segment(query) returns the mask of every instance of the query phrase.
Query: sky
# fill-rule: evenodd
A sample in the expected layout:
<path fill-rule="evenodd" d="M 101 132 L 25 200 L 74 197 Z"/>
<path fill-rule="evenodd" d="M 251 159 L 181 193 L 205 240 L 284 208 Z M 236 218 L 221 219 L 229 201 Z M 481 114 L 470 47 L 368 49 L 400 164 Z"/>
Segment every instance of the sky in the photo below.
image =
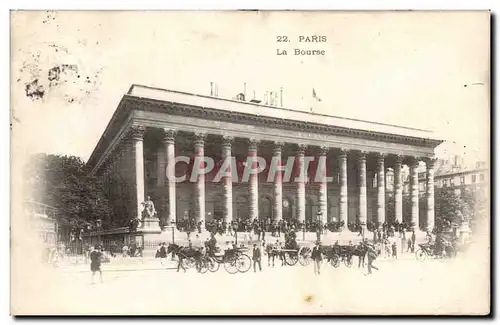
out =
<path fill-rule="evenodd" d="M 42 152 L 73 155 L 88 159 L 122 97 L 133 84 L 137 84 L 210 95 L 210 82 L 218 82 L 220 97 L 232 98 L 246 86 L 247 95 L 263 99 L 265 91 L 279 91 L 282 86 L 284 107 L 327 114 L 432 130 L 434 137 L 448 141 L 436 150 L 436 155 L 458 154 L 469 156 L 473 160 L 489 158 L 490 41 L 488 12 L 249 12 L 60 12 L 33 11 L 11 13 L 11 99 L 13 139 L 19 153 Z M 294 48 L 326 50 L 325 56 L 294 56 Z M 299 36 L 326 36 L 326 43 L 299 43 Z M 277 36 L 287 36 L 290 43 L 277 42 Z M 276 55 L 278 49 L 288 51 L 288 55 Z M 312 99 L 313 88 L 321 102 Z M 41 96 L 32 90 L 44 90 Z M 56 73 L 54 67 L 63 67 Z"/>

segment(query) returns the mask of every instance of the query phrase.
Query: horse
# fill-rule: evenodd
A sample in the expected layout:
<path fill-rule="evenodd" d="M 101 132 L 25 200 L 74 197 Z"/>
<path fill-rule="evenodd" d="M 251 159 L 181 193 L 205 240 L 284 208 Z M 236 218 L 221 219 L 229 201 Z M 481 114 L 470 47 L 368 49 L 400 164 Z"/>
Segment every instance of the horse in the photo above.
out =
<path fill-rule="evenodd" d="M 272 263 L 274 267 L 274 259 L 277 257 L 281 257 L 281 252 L 278 251 L 274 249 L 274 245 L 272 244 L 267 244 L 265 248 L 265 250 L 268 256 L 268 266 L 270 266 L 272 259 Z"/>
<path fill-rule="evenodd" d="M 172 253 L 172 257 L 178 256 L 179 259 L 190 258 L 199 259 L 203 253 L 199 250 L 195 249 L 191 247 L 186 247 L 178 245 L 178 244 L 173 243 L 168 245 L 167 250 L 167 255 L 171 253 Z"/>
<path fill-rule="evenodd" d="M 353 248 L 350 253 L 349 258 L 349 259 L 353 257 L 351 256 L 357 256 L 358 258 L 358 267 L 359 269 L 362 265 L 363 269 L 365 265 L 365 258 L 368 251 L 368 248 L 366 244 L 361 243 Z"/>

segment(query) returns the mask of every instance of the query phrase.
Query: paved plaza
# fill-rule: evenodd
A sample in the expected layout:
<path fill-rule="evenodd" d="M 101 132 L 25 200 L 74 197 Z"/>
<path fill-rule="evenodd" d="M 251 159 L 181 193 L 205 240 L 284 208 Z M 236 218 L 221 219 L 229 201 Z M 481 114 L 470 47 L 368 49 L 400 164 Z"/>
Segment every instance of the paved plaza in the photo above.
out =
<path fill-rule="evenodd" d="M 267 266 L 267 256 L 263 260 L 263 271 L 254 273 L 252 269 L 246 273 L 228 274 L 222 266 L 216 273 L 199 274 L 194 269 L 177 273 L 173 262 L 163 268 L 157 259 L 145 258 L 141 266 L 127 263 L 102 264 L 104 283 L 90 284 L 89 265 L 39 269 L 36 276 L 25 269 L 26 278 L 22 285 L 31 292 L 28 298 L 32 303 L 24 304 L 33 308 L 32 313 L 39 311 L 78 314 L 135 314 L 148 312 L 154 314 L 206 314 L 247 313 L 268 314 L 285 313 L 289 314 L 318 313 L 338 314 L 351 313 L 396 313 L 407 312 L 464 313 L 471 312 L 478 299 L 485 299 L 484 291 L 488 285 L 487 277 L 482 288 L 476 280 L 484 275 L 484 268 L 477 268 L 464 257 L 453 260 L 427 260 L 423 262 L 416 261 L 413 254 L 407 253 L 397 260 L 376 260 L 374 264 L 381 270 L 366 276 L 366 269 L 358 269 L 356 259 L 351 269 L 341 264 L 337 269 L 324 262 L 321 275 L 314 275 L 313 264 L 281 267 L 279 261 L 274 268 Z M 454 308 L 443 311 L 443 306 Z"/>

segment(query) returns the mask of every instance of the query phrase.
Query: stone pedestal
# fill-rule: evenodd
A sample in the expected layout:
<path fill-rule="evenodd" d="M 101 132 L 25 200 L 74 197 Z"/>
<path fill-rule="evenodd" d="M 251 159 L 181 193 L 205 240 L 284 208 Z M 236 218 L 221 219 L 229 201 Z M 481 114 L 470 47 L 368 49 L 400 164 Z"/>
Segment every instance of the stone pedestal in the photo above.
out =
<path fill-rule="evenodd" d="M 145 230 L 152 230 L 160 232 L 159 219 L 157 218 L 144 218 L 141 225 L 140 230 L 144 231 Z"/>
<path fill-rule="evenodd" d="M 470 228 L 469 223 L 468 221 L 464 221 L 458 229 L 458 233 L 460 241 L 460 242 L 462 245 L 469 241 L 470 236 L 472 232 Z"/>

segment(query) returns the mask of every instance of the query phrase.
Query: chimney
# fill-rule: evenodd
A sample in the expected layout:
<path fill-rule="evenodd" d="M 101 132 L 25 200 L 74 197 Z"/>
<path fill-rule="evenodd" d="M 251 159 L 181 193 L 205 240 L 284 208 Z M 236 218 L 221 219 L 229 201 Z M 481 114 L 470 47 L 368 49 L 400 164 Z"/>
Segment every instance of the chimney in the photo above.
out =
<path fill-rule="evenodd" d="M 272 91 L 270 91 L 269 100 L 269 105 L 272 106 L 274 105 L 274 96 Z"/>
<path fill-rule="evenodd" d="M 278 107 L 278 92 L 275 92 L 275 106 Z"/>
<path fill-rule="evenodd" d="M 266 105 L 268 105 L 268 93 L 266 90 L 264 97 L 265 106 Z"/>
<path fill-rule="evenodd" d="M 283 107 L 283 87 L 280 87 L 280 106 Z"/>
<path fill-rule="evenodd" d="M 210 96 L 214 96 L 214 83 L 212 82 L 210 82 Z"/>
<path fill-rule="evenodd" d="M 217 97 L 218 97 L 218 85 L 219 84 L 215 83 L 214 96 Z"/>

